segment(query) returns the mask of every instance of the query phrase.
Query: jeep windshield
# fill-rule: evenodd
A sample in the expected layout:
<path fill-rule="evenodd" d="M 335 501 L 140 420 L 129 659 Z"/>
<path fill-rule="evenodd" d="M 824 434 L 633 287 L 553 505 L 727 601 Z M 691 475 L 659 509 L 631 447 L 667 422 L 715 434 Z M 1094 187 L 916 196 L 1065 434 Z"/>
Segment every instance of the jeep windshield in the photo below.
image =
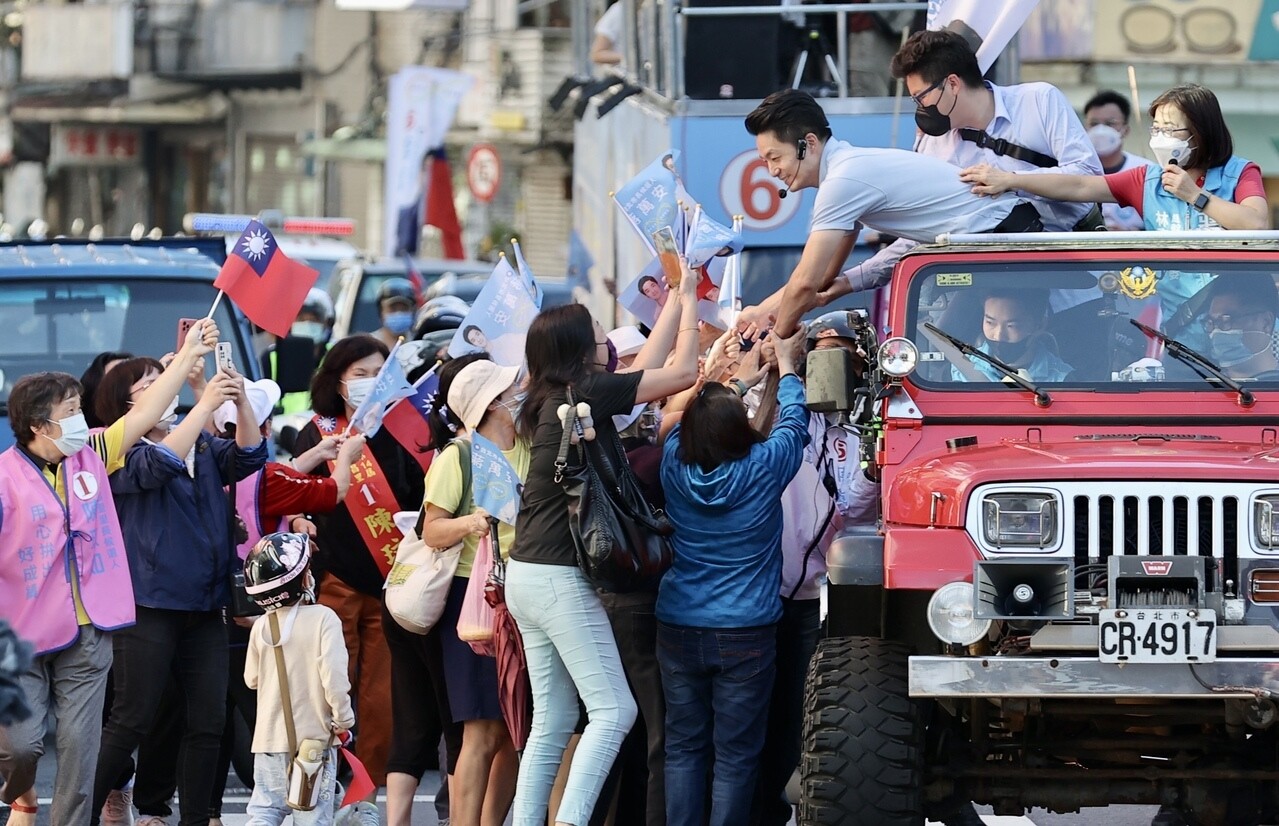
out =
<path fill-rule="evenodd" d="M 0 280 L 0 405 L 6 405 L 13 385 L 23 375 L 41 371 L 63 371 L 79 377 L 98 353 L 111 350 L 159 358 L 176 347 L 178 320 L 183 317 L 204 317 L 216 294 L 209 282 L 151 277 L 144 279 L 115 278 L 107 280 L 65 278 L 58 280 Z M 237 368 L 245 371 L 248 360 L 225 300 L 214 315 L 224 339 L 233 342 Z M 184 408 L 192 403 L 190 390 L 184 387 L 179 402 Z"/>
<path fill-rule="evenodd" d="M 973 262 L 933 264 L 921 268 L 911 281 L 906 333 L 920 349 L 919 367 L 910 379 L 922 387 L 951 391 L 989 390 L 992 383 L 1010 380 L 986 360 L 962 353 L 929 325 L 1017 369 L 1020 376 L 1041 388 L 1073 388 L 1117 392 L 1153 389 L 1227 389 L 1224 383 L 1169 355 L 1163 343 L 1141 331 L 1132 321 L 1142 323 L 1204 356 L 1242 386 L 1254 389 L 1279 388 L 1279 300 L 1274 271 L 1251 264 L 1200 262 L 1196 273 L 1166 268 L 1165 262 L 1102 261 L 1054 262 Z"/>

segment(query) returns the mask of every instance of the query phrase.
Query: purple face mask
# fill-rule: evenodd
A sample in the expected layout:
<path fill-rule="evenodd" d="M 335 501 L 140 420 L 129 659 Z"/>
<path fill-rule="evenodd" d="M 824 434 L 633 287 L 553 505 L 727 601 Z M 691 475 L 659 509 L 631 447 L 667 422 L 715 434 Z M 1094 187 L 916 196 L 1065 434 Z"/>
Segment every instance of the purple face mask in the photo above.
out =
<path fill-rule="evenodd" d="M 608 339 L 606 343 L 608 354 L 608 359 L 605 366 L 607 372 L 614 373 L 618 367 L 619 361 L 617 350 L 612 340 Z"/>

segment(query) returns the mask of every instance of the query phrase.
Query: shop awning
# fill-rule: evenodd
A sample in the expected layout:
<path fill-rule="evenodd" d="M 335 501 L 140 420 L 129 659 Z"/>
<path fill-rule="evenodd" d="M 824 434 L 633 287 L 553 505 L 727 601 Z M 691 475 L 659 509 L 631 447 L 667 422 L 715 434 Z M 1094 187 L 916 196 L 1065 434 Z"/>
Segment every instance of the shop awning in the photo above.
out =
<path fill-rule="evenodd" d="M 225 117 L 227 109 L 226 98 L 218 92 L 185 99 L 164 101 L 136 100 L 120 97 L 107 99 L 98 97 L 61 95 L 44 97 L 29 97 L 13 102 L 10 115 L 12 120 L 23 122 L 145 125 L 200 124 L 220 121 Z"/>

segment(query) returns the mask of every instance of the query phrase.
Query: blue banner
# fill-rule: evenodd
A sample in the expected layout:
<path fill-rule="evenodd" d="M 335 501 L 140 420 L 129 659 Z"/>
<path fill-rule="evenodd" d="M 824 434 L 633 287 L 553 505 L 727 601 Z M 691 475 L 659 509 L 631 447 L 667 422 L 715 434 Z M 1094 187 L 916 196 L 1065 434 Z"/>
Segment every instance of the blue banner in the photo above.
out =
<path fill-rule="evenodd" d="M 667 152 L 655 159 L 637 175 L 615 192 L 614 200 L 651 251 L 656 254 L 657 250 L 652 239 L 652 234 L 663 227 L 671 227 L 677 242 L 682 244 L 687 217 L 677 202 L 681 197 L 682 188 L 674 171 L 674 153 Z M 684 208 L 692 209 L 692 203 L 685 203 Z"/>
<path fill-rule="evenodd" d="M 523 367 L 525 339 L 530 324 L 539 311 L 522 276 L 521 277 L 504 257 L 499 262 L 477 297 L 448 349 L 449 356 L 456 357 L 474 352 L 487 351 L 496 363 L 506 366 Z"/>
<path fill-rule="evenodd" d="M 522 485 L 515 471 L 498 446 L 477 432 L 471 431 L 473 496 L 476 507 L 481 508 L 500 521 L 510 525 L 515 525 Z"/>
<path fill-rule="evenodd" d="M 740 234 L 712 219 L 699 207 L 696 211 L 684 248 L 685 255 L 691 268 L 701 267 L 715 257 L 736 254 L 742 249 L 742 239 Z"/>
<path fill-rule="evenodd" d="M 511 239 L 518 272 L 525 280 L 528 289 L 536 307 L 540 311 L 543 301 L 543 292 L 523 256 L 521 248 L 517 240 Z"/>

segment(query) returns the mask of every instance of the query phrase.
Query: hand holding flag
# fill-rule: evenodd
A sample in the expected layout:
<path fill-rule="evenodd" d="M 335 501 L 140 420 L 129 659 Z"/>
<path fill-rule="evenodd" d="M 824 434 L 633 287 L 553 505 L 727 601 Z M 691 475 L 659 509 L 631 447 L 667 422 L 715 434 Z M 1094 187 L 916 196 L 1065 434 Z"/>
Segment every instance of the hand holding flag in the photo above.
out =
<path fill-rule="evenodd" d="M 384 363 L 377 376 L 373 387 L 352 415 L 349 427 L 351 431 L 361 433 L 368 437 L 375 435 L 381 427 L 385 414 L 387 405 L 394 401 L 411 396 L 415 391 L 414 386 L 408 382 L 402 365 L 397 356 L 398 342 Z"/>
<path fill-rule="evenodd" d="M 281 338 L 285 337 L 318 277 L 318 271 L 293 261 L 283 254 L 270 231 L 257 220 L 251 220 L 228 255 L 214 283 L 215 287 L 229 296 L 253 323 Z M 209 315 L 218 304 L 216 299 Z"/>

